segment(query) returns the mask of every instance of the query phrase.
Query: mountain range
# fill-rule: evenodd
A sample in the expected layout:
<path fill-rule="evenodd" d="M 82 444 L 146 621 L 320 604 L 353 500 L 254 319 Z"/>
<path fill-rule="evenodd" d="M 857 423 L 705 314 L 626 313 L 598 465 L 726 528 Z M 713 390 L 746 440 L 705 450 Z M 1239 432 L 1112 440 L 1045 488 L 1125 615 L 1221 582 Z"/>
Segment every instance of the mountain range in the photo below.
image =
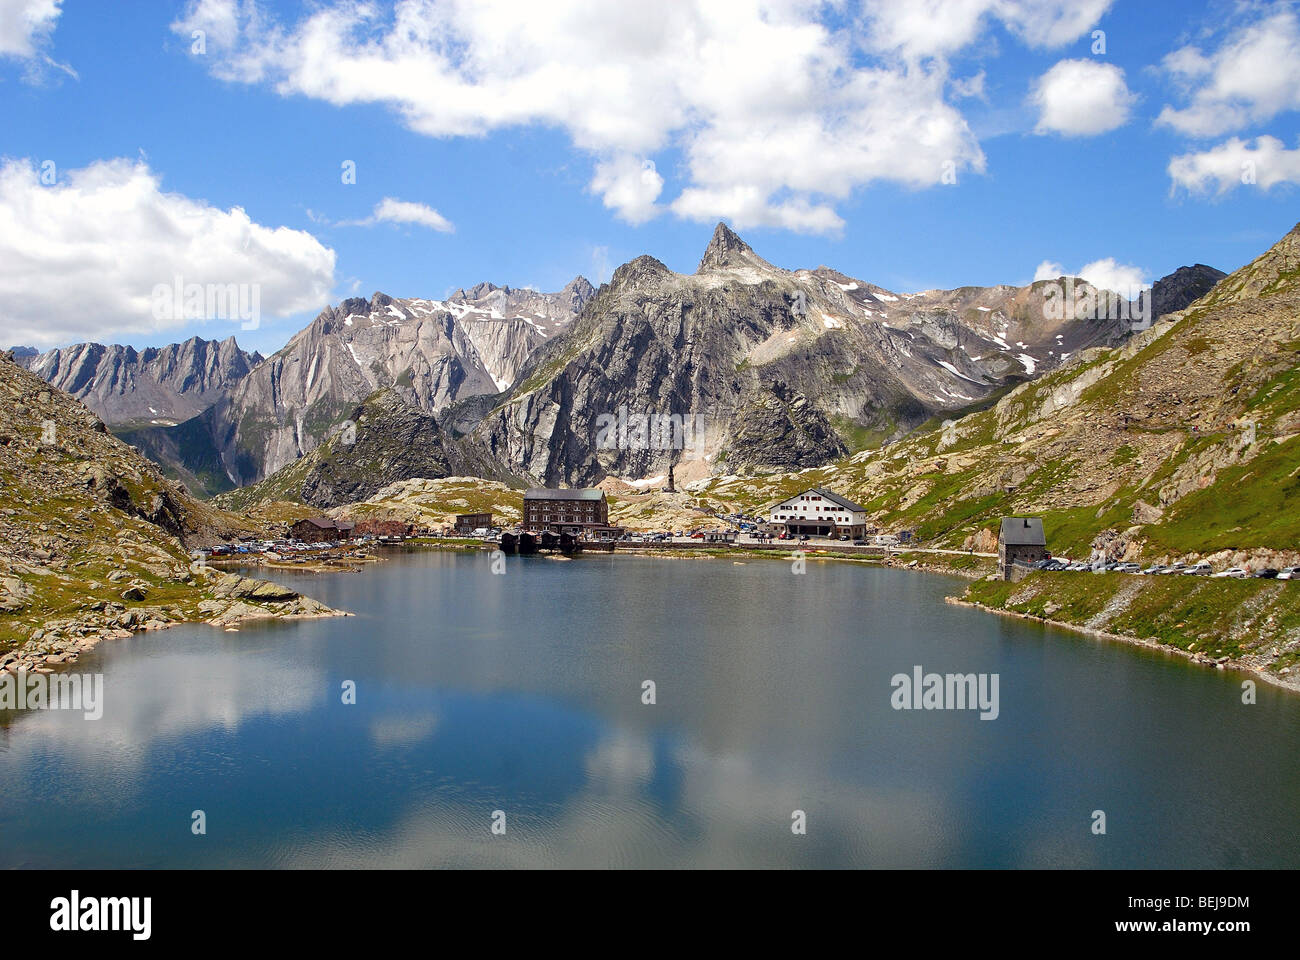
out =
<path fill-rule="evenodd" d="M 370 401 L 365 433 L 420 424 L 437 456 L 378 457 L 363 444 L 322 451 L 334 471 L 355 476 L 360 466 L 342 467 L 349 456 L 367 456 L 387 464 L 364 487 L 475 465 L 481 475 L 549 485 L 592 484 L 609 477 L 636 479 L 664 473 L 671 463 L 684 481 L 725 473 L 809 468 L 897 440 L 932 418 L 953 418 L 993 402 L 1006 391 L 1058 368 L 1084 349 L 1124 343 L 1136 329 L 1125 315 L 1053 315 L 1049 302 L 1057 282 L 897 293 L 826 267 L 792 271 L 773 266 L 722 223 L 718 225 L 694 274 L 677 274 L 649 255 L 620 266 L 598 292 L 580 276 L 556 294 L 480 284 L 438 300 L 394 298 L 382 293 L 329 307 L 279 351 L 267 359 L 244 353 L 231 339 L 218 344 L 198 340 L 146 352 L 89 344 L 16 360 L 90 405 L 121 435 L 202 496 L 259 483 L 282 471 L 306 478 L 294 465 L 323 446 Z M 1158 313 L 1174 312 L 1206 293 L 1223 274 L 1200 264 L 1162 278 L 1151 293 Z M 666 441 L 601 428 L 641 416 L 673 417 L 690 435 Z M 361 489 L 354 484 L 313 483 L 310 500 L 322 504 Z"/>
<path fill-rule="evenodd" d="M 249 374 L 263 359 L 260 354 L 243 352 L 233 338 L 213 342 L 196 337 L 179 344 L 139 351 L 127 346 L 84 343 L 39 354 L 31 348 L 14 350 L 14 360 L 56 387 L 90 406 L 110 426 L 149 424 L 174 425 L 201 414 Z"/>

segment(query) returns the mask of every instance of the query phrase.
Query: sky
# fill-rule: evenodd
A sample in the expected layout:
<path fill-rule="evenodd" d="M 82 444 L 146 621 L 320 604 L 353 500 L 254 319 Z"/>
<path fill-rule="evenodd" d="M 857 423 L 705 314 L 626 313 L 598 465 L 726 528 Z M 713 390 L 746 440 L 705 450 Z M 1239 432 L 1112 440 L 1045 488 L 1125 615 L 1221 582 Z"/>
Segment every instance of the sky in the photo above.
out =
<path fill-rule="evenodd" d="M 592 0 L 320 0 L 307 4 L 253 0 L 0 0 L 0 344 L 49 348 L 86 340 L 154 347 L 198 335 L 272 353 L 329 304 L 374 293 L 437 299 L 481 281 L 553 292 L 580 274 L 599 284 L 620 264 L 648 252 L 679 272 L 693 272 L 718 220 L 729 222 L 766 260 L 791 269 L 822 265 L 899 292 L 1028 281 L 1066 273 L 1125 292 L 1196 261 L 1231 271 L 1257 256 L 1300 221 L 1300 10 L 1295 3 L 1164 0 L 662 0 L 631 4 Z"/>

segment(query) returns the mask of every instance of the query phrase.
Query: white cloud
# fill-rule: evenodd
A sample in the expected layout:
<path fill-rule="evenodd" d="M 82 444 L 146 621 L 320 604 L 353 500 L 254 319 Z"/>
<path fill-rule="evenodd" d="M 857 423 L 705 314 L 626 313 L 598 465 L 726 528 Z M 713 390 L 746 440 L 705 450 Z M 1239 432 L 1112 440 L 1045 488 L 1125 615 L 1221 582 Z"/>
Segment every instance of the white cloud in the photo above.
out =
<path fill-rule="evenodd" d="M 968 78 L 954 79 L 951 83 L 951 89 L 954 97 L 961 99 L 972 98 L 987 101 L 985 89 L 986 79 L 986 73 L 983 69 L 976 74 Z"/>
<path fill-rule="evenodd" d="M 1066 271 L 1060 262 L 1045 260 L 1038 266 L 1034 277 L 1034 281 L 1054 280 L 1064 276 L 1080 278 L 1097 288 L 1117 292 L 1131 299 L 1135 298 L 1140 291 L 1151 286 L 1143 269 L 1132 265 L 1121 264 L 1111 256 L 1087 264 L 1073 272 Z"/>
<path fill-rule="evenodd" d="M 729 217 L 738 226 L 769 224 L 822 232 L 839 228 L 833 205 L 865 185 L 884 181 L 919 188 L 941 184 L 946 170 L 983 172 L 986 158 L 961 113 L 946 101 L 948 64 L 934 57 L 978 40 L 983 24 L 999 21 L 1031 47 L 1051 47 L 1075 39 L 1109 8 L 1110 0 L 944 0 L 918 20 L 906 4 L 869 4 L 866 24 L 846 21 L 837 5 L 814 0 L 685 0 L 669 4 L 636 4 L 586 0 L 400 0 L 394 5 L 323 0 L 294 22 L 278 23 L 252 0 L 192 0 L 172 29 L 187 38 L 193 29 L 208 29 L 207 65 L 222 79 L 270 85 L 283 96 L 303 95 L 338 105 L 377 104 L 393 108 L 411 130 L 433 137 L 476 136 L 529 124 L 561 130 L 595 162 L 591 186 L 622 219 L 641 223 L 666 208 L 701 221 Z M 655 154 L 677 147 L 686 158 L 676 197 L 663 198 L 664 177 L 654 165 Z M 979 96 L 979 84 L 959 80 L 951 89 L 956 96 Z M 880 55 L 864 61 L 863 42 Z"/>
<path fill-rule="evenodd" d="M 864 6 L 869 29 L 869 42 L 877 50 L 895 51 L 909 59 L 949 55 L 979 40 L 990 22 L 997 21 L 1033 48 L 1056 48 L 1075 40 L 1091 29 L 1109 9 L 1114 0 L 904 0 L 866 0 Z"/>
<path fill-rule="evenodd" d="M 776 227 L 802 233 L 824 234 L 840 231 L 843 226 L 843 219 L 828 205 L 814 205 L 802 200 L 789 200 L 775 204 L 760 188 L 747 185 L 737 185 L 730 187 L 706 188 L 688 188 L 673 202 L 672 209 L 681 217 L 703 222 L 723 217 L 738 229 L 748 229 L 752 227 Z"/>
<path fill-rule="evenodd" d="M 1041 134 L 1057 133 L 1066 136 L 1093 136 L 1111 131 L 1127 123 L 1136 98 L 1127 88 L 1123 70 L 1113 65 L 1092 60 L 1060 60 L 1035 83 L 1030 99 L 1040 112 L 1035 132 Z"/>
<path fill-rule="evenodd" d="M 1156 121 L 1191 137 L 1209 137 L 1270 120 L 1281 112 L 1300 109 L 1300 18 L 1292 7 L 1284 8 L 1232 30 L 1218 49 L 1208 54 L 1196 46 L 1186 46 L 1168 55 L 1161 63 L 1167 75 L 1184 90 L 1188 103 L 1182 108 L 1166 105 Z"/>
<path fill-rule="evenodd" d="M 1189 153 L 1172 158 L 1167 169 L 1175 189 L 1180 186 L 1191 192 L 1223 194 L 1241 185 L 1256 185 L 1265 190 L 1282 183 L 1300 183 L 1300 148 L 1288 151 L 1282 141 L 1272 136 L 1261 136 L 1253 143 L 1235 137 L 1207 151 Z"/>
<path fill-rule="evenodd" d="M 24 59 L 34 58 L 49 40 L 61 12 L 60 7 L 62 0 L 0 0 L 0 56 Z"/>
<path fill-rule="evenodd" d="M 151 333 L 184 325 L 184 318 L 155 317 L 154 290 L 164 284 L 238 285 L 256 290 L 261 312 L 282 317 L 322 307 L 329 297 L 336 255 L 305 231 L 257 225 L 242 208 L 222 210 L 203 201 L 162 191 L 160 177 L 145 164 L 115 158 L 62 174 L 57 184 L 42 185 L 37 169 L 28 161 L 7 161 L 0 165 L 0 320 L 10 341 L 45 346 L 87 339 L 116 340 L 130 334 Z M 241 317 L 213 320 L 226 325 Z"/>
<path fill-rule="evenodd" d="M 624 219 L 633 224 L 645 223 L 660 212 L 656 204 L 665 182 L 653 162 L 626 155 L 611 159 L 603 160 L 598 163 L 590 185 L 592 190 L 602 195 L 605 207 L 615 210 Z"/>
<path fill-rule="evenodd" d="M 341 226 L 369 226 L 381 223 L 387 223 L 423 226 L 439 232 L 452 233 L 455 229 L 454 225 L 433 208 L 421 203 L 404 201 L 386 196 L 374 209 L 372 215 L 364 220 L 345 222 Z"/>

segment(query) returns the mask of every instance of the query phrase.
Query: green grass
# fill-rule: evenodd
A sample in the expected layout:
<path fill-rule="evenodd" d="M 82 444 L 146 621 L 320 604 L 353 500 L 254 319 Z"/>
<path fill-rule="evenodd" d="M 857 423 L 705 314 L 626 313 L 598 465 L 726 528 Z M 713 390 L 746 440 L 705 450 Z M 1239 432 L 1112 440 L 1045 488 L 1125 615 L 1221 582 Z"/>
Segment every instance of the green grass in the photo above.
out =
<path fill-rule="evenodd" d="M 964 598 L 993 608 L 1026 614 L 1083 627 L 1109 609 L 1109 614 L 1096 625 L 1103 631 L 1150 641 L 1215 657 L 1226 656 L 1237 658 L 1265 647 L 1272 649 L 1291 644 L 1300 624 L 1300 585 L 1264 580 L 1216 580 L 1198 577 L 1136 577 L 1127 575 L 1080 573 L 1035 573 L 1016 583 L 982 580 L 971 584 Z M 1271 666 L 1276 670 L 1296 662 L 1297 650 L 1285 650 Z"/>
<path fill-rule="evenodd" d="M 1177 502 L 1163 522 L 1147 529 L 1151 538 L 1178 552 L 1208 552 L 1225 549 L 1268 548 L 1293 551 L 1300 542 L 1300 447 L 1293 439 L 1277 444 L 1250 461 L 1221 470 L 1212 486 L 1191 493 Z"/>

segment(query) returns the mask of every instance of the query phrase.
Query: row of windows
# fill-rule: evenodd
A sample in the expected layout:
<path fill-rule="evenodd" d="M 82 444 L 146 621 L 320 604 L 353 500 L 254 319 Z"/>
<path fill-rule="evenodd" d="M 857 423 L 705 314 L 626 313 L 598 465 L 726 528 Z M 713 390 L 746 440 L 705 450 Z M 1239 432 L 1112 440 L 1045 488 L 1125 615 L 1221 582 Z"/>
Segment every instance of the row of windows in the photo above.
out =
<path fill-rule="evenodd" d="M 773 516 L 773 520 L 796 520 L 817 519 L 795 514 L 783 515 L 778 514 Z M 843 517 L 826 517 L 825 520 L 832 521 L 839 523 L 849 523 L 851 518 Z"/>

